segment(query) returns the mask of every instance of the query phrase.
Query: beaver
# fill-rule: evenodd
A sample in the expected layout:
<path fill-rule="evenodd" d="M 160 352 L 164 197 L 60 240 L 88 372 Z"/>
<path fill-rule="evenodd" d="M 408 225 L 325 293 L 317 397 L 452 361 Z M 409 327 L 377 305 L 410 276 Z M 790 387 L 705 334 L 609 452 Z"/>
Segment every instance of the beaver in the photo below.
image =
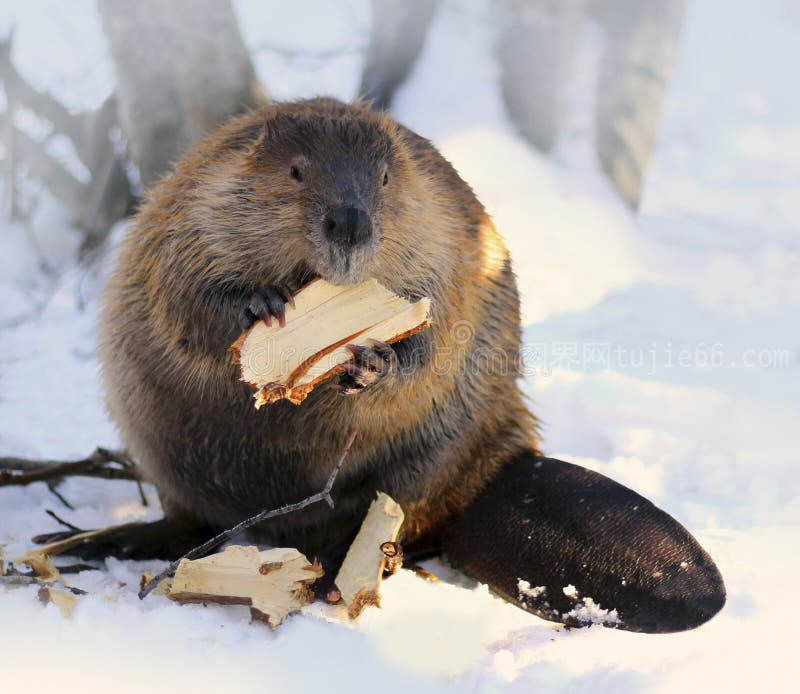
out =
<path fill-rule="evenodd" d="M 726 593 L 714 563 L 685 529 L 642 497 L 596 473 L 540 455 L 537 425 L 518 387 L 521 335 L 518 293 L 508 251 L 477 196 L 431 143 L 365 103 L 320 98 L 270 105 L 234 118 L 194 145 L 148 194 L 125 239 L 104 296 L 99 352 L 109 409 L 126 445 L 159 492 L 166 517 L 76 548 L 82 556 L 177 557 L 213 532 L 261 511 L 308 497 L 321 489 L 351 430 L 358 432 L 333 491 L 335 508 L 319 504 L 258 526 L 259 542 L 294 547 L 321 560 L 329 578 L 333 575 L 377 491 L 389 493 L 406 511 L 401 540 L 409 553 L 443 549 L 449 560 L 515 603 L 550 620 L 573 622 L 584 597 L 614 612 L 616 625 L 638 631 L 669 631 L 697 626 L 720 610 Z M 353 349 L 353 360 L 343 373 L 318 386 L 299 407 L 283 400 L 256 411 L 250 388 L 240 381 L 228 347 L 255 320 L 290 322 L 293 293 L 316 276 L 345 286 L 373 278 L 407 299 L 432 298 L 431 327 L 391 346 L 381 343 Z"/>

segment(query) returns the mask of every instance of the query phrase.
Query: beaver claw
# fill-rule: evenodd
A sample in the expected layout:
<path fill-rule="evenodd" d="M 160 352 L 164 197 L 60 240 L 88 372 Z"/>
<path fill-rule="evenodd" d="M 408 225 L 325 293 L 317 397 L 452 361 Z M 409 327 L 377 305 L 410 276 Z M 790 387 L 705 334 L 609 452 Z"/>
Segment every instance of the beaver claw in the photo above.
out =
<path fill-rule="evenodd" d="M 344 365 L 344 370 L 339 377 L 339 381 L 335 386 L 342 395 L 351 395 L 373 386 L 395 370 L 397 363 L 397 356 L 392 346 L 384 342 L 373 340 L 371 346 L 364 346 L 352 344 L 346 346 L 353 355 L 355 360 Z"/>
<path fill-rule="evenodd" d="M 290 289 L 284 285 L 268 285 L 261 288 L 254 293 L 240 311 L 239 320 L 243 330 L 251 327 L 256 320 L 263 320 L 267 326 L 272 326 L 272 317 L 277 318 L 280 327 L 286 326 L 285 310 L 286 304 L 295 306 L 294 298 Z"/>

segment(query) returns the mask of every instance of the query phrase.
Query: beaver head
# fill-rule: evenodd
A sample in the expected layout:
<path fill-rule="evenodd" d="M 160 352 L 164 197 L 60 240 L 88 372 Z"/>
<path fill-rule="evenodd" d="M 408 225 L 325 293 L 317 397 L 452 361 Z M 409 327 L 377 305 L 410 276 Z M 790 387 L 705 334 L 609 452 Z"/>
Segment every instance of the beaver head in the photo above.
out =
<path fill-rule="evenodd" d="M 292 220 L 286 225 L 297 240 L 305 242 L 309 251 L 306 257 L 311 269 L 329 281 L 342 284 L 357 283 L 366 278 L 384 237 L 385 208 L 391 204 L 391 188 L 401 184 L 402 168 L 398 159 L 398 149 L 383 119 L 360 109 L 354 112 L 343 109 L 307 113 L 296 108 L 276 109 L 268 118 L 254 154 L 256 185 L 266 185 L 265 193 L 270 205 L 290 207 Z"/>
<path fill-rule="evenodd" d="M 197 162 L 207 173 L 195 177 L 200 181 L 197 199 L 202 217 L 196 221 L 204 232 L 198 241 L 214 260 L 229 271 L 235 263 L 239 275 L 260 281 L 295 283 L 318 275 L 336 284 L 356 284 L 372 276 L 396 285 L 396 278 L 413 273 L 421 263 L 410 258 L 418 247 L 421 255 L 427 242 L 409 243 L 409 234 L 416 232 L 415 214 L 422 212 L 423 188 L 399 125 L 388 116 L 372 111 L 365 103 L 345 104 L 329 98 L 274 104 L 257 115 L 251 113 L 245 129 L 230 130 L 220 149 L 228 154 L 222 160 Z"/>

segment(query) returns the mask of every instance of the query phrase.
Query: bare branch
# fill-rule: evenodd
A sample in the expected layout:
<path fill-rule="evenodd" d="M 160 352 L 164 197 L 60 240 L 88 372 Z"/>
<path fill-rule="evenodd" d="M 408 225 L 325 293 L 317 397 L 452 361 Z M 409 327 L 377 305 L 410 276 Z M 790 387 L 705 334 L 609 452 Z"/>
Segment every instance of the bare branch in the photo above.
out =
<path fill-rule="evenodd" d="M 50 509 L 47 509 L 44 511 L 61 525 L 75 532 L 80 533 L 86 532 L 84 530 L 74 525 L 63 519 Z"/>
<path fill-rule="evenodd" d="M 51 123 L 56 131 L 70 137 L 81 160 L 88 166 L 86 135 L 86 116 L 73 114 L 56 99 L 48 94 L 40 92 L 32 87 L 18 72 L 11 59 L 11 51 L 13 43 L 13 35 L 9 35 L 6 39 L 0 39 L 0 79 L 7 94 L 12 94 L 18 102 L 24 105 Z"/>
<path fill-rule="evenodd" d="M 17 128 L 11 126 L 18 161 L 23 162 L 30 174 L 44 182 L 49 190 L 72 210 L 79 210 L 84 196 L 84 185 L 59 162 L 48 153 L 43 143 L 37 142 Z"/>
<path fill-rule="evenodd" d="M 139 480 L 138 468 L 125 451 L 114 451 L 99 447 L 85 459 L 70 462 L 60 461 L 39 461 L 14 457 L 0 457 L 0 486 L 19 485 L 26 485 L 34 482 L 54 480 L 69 476 L 84 476 L 108 479 Z"/>
<path fill-rule="evenodd" d="M 50 192 L 65 204 L 74 214 L 74 223 L 87 233 L 81 248 L 82 258 L 103 241 L 114 222 L 125 214 L 132 202 L 131 186 L 120 158 L 110 138 L 110 132 L 118 122 L 115 96 L 108 97 L 101 108 L 96 111 L 73 114 L 56 99 L 35 89 L 19 74 L 11 58 L 12 36 L 0 40 L 0 81 L 7 98 L 7 107 L 3 123 L 3 137 L 7 153 L 7 170 L 9 197 L 8 209 L 12 219 L 19 216 L 15 186 L 18 169 L 23 164 L 31 176 L 43 182 Z M 91 180 L 85 184 L 46 151 L 46 143 L 34 140 L 13 125 L 14 113 L 19 106 L 26 107 L 52 124 L 52 132 L 65 135 L 71 142 L 78 158 L 89 171 Z"/>
<path fill-rule="evenodd" d="M 75 510 L 73 505 L 58 491 L 58 485 L 60 481 L 59 479 L 53 479 L 55 480 L 50 480 L 46 483 L 49 491 L 67 508 L 70 510 Z"/>

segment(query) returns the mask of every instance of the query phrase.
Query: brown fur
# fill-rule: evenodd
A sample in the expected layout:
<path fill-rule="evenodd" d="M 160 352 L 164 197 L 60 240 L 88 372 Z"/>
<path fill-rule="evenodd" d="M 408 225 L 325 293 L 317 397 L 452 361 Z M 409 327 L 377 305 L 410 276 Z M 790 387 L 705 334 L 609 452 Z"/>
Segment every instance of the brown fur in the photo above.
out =
<path fill-rule="evenodd" d="M 506 248 L 471 189 L 430 143 L 364 104 L 317 99 L 269 106 L 235 118 L 195 145 L 151 191 L 127 236 L 107 292 L 101 332 L 101 357 L 109 407 L 127 445 L 157 486 L 167 514 L 217 526 L 228 525 L 259 510 L 298 500 L 320 489 L 351 428 L 357 428 L 358 436 L 334 489 L 335 511 L 320 505 L 272 522 L 261 529 L 264 540 L 317 553 L 348 539 L 377 489 L 391 494 L 405 509 L 404 540 L 410 545 L 437 540 L 444 525 L 463 510 L 504 464 L 520 451 L 535 449 L 535 424 L 515 383 L 520 338 L 518 296 Z M 240 332 L 236 310 L 259 286 L 283 283 L 295 288 L 317 274 L 345 284 L 373 277 L 402 296 L 433 298 L 433 325 L 397 348 L 401 368 L 362 393 L 342 398 L 328 382 L 317 387 L 300 407 L 282 401 L 256 412 L 247 386 L 239 382 L 228 348 Z M 373 242 L 343 263 L 319 238 L 320 217 L 344 185 L 362 201 L 376 231 Z M 302 168 L 302 185 L 289 175 L 291 165 Z"/>

